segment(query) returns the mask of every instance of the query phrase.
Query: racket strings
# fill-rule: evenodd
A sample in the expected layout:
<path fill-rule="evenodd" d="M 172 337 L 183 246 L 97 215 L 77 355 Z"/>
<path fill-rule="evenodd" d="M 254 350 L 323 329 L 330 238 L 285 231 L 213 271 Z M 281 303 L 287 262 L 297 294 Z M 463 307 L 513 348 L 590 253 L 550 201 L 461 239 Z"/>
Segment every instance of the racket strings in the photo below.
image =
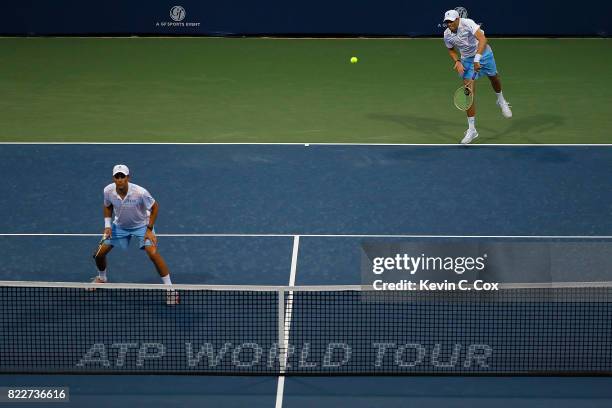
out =
<path fill-rule="evenodd" d="M 461 87 L 455 92 L 454 99 L 454 103 L 457 108 L 461 110 L 467 110 L 472 104 L 473 98 L 473 94 L 469 88 L 465 87 Z"/>

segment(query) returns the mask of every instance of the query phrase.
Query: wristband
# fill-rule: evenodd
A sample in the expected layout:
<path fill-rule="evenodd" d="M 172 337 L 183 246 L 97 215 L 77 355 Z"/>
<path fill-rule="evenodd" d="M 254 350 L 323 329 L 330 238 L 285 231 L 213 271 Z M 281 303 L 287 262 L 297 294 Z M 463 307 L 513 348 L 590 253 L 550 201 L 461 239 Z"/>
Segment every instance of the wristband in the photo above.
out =
<path fill-rule="evenodd" d="M 151 225 L 147 225 L 146 229 L 147 227 L 147 229 L 152 231 L 153 230 L 153 226 Z"/>
<path fill-rule="evenodd" d="M 479 63 L 481 59 L 482 55 L 477 53 L 474 58 L 474 63 Z"/>
<path fill-rule="evenodd" d="M 104 224 L 105 228 L 111 228 L 111 217 L 105 217 L 104 220 Z"/>

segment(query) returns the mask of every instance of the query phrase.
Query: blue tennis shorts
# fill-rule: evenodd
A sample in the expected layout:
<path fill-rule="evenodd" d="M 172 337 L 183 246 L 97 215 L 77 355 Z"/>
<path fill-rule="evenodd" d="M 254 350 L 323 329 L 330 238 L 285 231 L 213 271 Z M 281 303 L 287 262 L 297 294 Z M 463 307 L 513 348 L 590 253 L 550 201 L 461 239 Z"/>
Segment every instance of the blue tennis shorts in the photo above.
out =
<path fill-rule="evenodd" d="M 482 55 L 480 62 L 481 68 L 477 74 L 475 80 L 485 75 L 490 77 L 497 75 L 497 69 L 495 59 L 493 53 L 491 49 L 487 49 Z M 474 57 L 470 57 L 461 60 L 464 67 L 464 72 L 463 79 L 471 80 L 474 72 L 473 63 Z"/>
<path fill-rule="evenodd" d="M 113 223 L 112 226 L 112 231 L 111 238 L 104 241 L 105 245 L 117 246 L 123 249 L 127 249 L 130 241 L 132 237 L 139 238 L 139 248 L 143 250 L 146 246 L 150 246 L 154 244 L 148 239 L 145 239 L 145 234 L 147 229 L 146 226 L 141 227 L 132 229 L 125 229 L 120 227 Z"/>

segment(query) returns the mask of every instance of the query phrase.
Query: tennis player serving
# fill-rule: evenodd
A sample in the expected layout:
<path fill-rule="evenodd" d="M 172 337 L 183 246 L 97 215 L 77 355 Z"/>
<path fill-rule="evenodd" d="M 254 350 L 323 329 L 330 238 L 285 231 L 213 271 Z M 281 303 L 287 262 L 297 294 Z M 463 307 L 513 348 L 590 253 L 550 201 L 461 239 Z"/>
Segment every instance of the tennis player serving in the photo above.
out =
<path fill-rule="evenodd" d="M 509 104 L 504 98 L 500 79 L 498 73 L 492 49 L 487 43 L 487 39 L 477 23 L 468 18 L 461 18 L 456 10 L 447 10 L 444 15 L 444 22 L 447 28 L 444 32 L 444 41 L 450 56 L 454 62 L 454 68 L 462 78 L 465 86 L 470 88 L 471 93 L 475 96 L 475 82 L 483 73 L 488 77 L 497 96 L 497 104 L 500 108 L 502 115 L 506 118 L 512 118 L 512 112 Z M 475 126 L 476 105 L 475 98 L 467 110 L 468 127 L 461 142 L 463 144 L 468 144 L 479 136 Z M 458 49 L 460 57 L 456 54 Z"/>
<path fill-rule="evenodd" d="M 94 255 L 95 262 L 99 273 L 91 283 L 101 284 L 107 282 L 107 269 L 106 255 L 117 245 L 126 249 L 132 237 L 139 239 L 140 249 L 144 249 L 154 265 L 164 284 L 168 285 L 172 284 L 168 267 L 166 263 L 158 251 L 154 226 L 159 210 L 159 205 L 145 188 L 130 182 L 129 168 L 125 165 L 119 164 L 113 167 L 113 182 L 104 188 L 104 203 L 103 207 L 104 221 L 104 228 L 103 239 Z M 178 292 L 169 289 L 167 299 L 167 304 L 178 304 Z M 111 218 L 114 212 L 114 220 Z"/>

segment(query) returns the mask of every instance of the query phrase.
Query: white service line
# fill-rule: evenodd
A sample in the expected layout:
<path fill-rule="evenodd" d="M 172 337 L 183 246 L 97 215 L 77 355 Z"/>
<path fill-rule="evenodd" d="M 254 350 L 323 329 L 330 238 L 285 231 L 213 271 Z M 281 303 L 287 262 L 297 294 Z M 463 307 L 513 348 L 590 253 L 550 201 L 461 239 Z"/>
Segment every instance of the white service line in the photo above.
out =
<path fill-rule="evenodd" d="M 293 291 L 288 291 L 287 306 L 284 312 L 283 338 L 282 351 L 280 358 L 280 368 L 281 374 L 284 374 L 285 371 L 289 353 L 289 335 L 291 323 L 293 294 Z M 289 285 L 291 287 L 295 286 L 296 274 L 300 235 L 294 235 L 293 247 Z M 280 375 L 278 379 L 277 391 L 275 408 L 282 408 L 284 391 L 285 375 Z M 279 298 L 279 302 L 284 302 L 284 298 L 282 299 Z"/>

